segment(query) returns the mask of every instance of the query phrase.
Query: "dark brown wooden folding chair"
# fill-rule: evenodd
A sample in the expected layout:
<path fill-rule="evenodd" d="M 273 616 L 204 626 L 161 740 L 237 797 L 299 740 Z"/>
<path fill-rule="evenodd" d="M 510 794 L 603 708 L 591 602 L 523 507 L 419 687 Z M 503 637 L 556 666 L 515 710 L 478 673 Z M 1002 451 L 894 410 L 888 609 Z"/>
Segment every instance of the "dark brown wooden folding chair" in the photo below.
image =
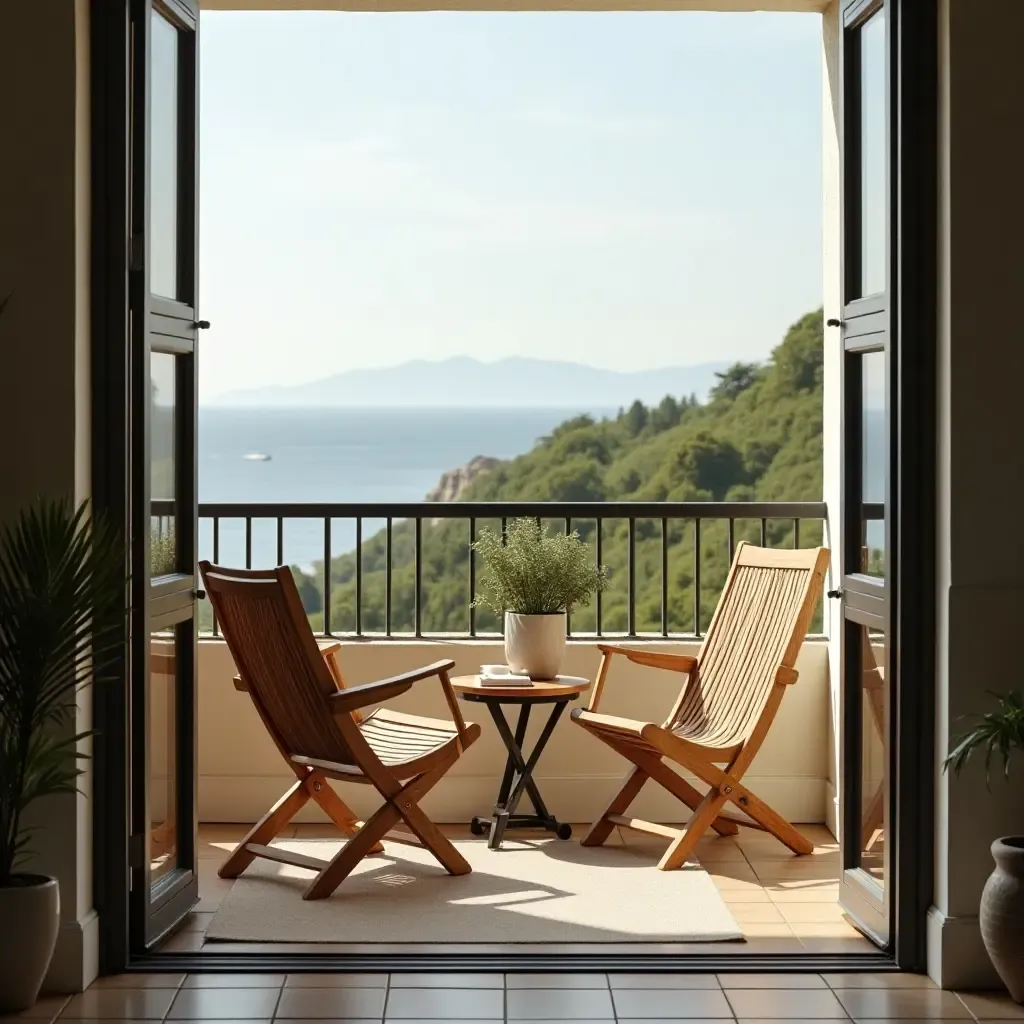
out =
<path fill-rule="evenodd" d="M 455 663 L 445 660 L 387 679 L 346 688 L 335 657 L 340 644 L 317 645 L 288 566 L 262 571 L 223 568 L 204 561 L 199 566 L 218 622 L 238 669 L 235 687 L 249 694 L 268 732 L 297 780 L 240 842 L 218 871 L 222 878 L 237 878 L 257 857 L 317 871 L 303 899 L 328 898 L 365 855 L 382 851 L 381 839 L 425 846 L 452 875 L 470 873 L 469 864 L 418 805 L 480 733 L 479 725 L 465 722 L 448 676 Z M 349 839 L 332 861 L 324 861 L 269 845 L 311 798 Z M 438 678 L 453 721 L 409 715 L 379 707 L 363 717 L 360 710 L 401 695 L 421 680 Z M 367 822 L 359 821 L 327 780 L 372 785 L 385 800 Z M 401 819 L 412 832 L 393 829 Z"/>
<path fill-rule="evenodd" d="M 768 732 L 788 686 L 797 681 L 795 663 L 821 592 L 829 554 L 825 548 L 789 550 L 756 548 L 741 541 L 699 656 L 677 655 L 599 644 L 603 657 L 588 709 L 572 711 L 572 719 L 636 766 L 581 843 L 601 846 L 617 825 L 661 836 L 672 840 L 658 866 L 663 870 L 679 869 L 694 852 L 697 843 L 709 827 L 723 835 L 735 834 L 741 825 L 770 832 L 797 854 L 811 854 L 814 845 L 741 782 Z M 686 678 L 674 707 L 663 724 L 620 718 L 596 712 L 613 655 L 620 655 L 635 663 L 685 674 Z M 694 812 L 684 829 L 626 816 L 628 808 L 648 780 L 654 780 Z M 709 788 L 702 794 L 665 761 L 690 771 Z M 722 812 L 730 801 L 743 813 L 740 817 Z"/>

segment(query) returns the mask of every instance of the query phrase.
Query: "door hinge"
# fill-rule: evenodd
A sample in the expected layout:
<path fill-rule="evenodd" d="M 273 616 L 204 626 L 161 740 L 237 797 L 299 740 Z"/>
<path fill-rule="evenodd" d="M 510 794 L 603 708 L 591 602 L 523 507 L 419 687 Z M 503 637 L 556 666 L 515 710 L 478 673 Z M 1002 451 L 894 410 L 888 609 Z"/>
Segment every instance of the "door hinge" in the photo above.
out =
<path fill-rule="evenodd" d="M 145 836 L 142 834 L 133 834 L 129 836 L 128 847 L 128 860 L 130 869 L 142 869 L 144 866 L 145 852 Z"/>

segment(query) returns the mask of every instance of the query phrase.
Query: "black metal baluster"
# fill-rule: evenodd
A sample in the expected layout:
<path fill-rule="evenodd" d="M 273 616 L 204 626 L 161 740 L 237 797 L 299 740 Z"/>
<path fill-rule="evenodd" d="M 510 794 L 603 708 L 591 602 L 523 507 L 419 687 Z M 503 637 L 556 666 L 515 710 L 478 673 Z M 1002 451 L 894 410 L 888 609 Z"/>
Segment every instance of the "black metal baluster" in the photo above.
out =
<path fill-rule="evenodd" d="M 471 637 L 476 637 L 476 619 L 475 594 L 476 584 L 475 563 L 476 519 L 471 517 L 469 521 L 469 593 L 470 597 L 469 614 L 469 633 Z"/>
<path fill-rule="evenodd" d="M 668 518 L 662 518 L 661 524 L 661 629 L 663 637 L 668 635 L 668 545 L 669 541 L 668 530 Z"/>
<path fill-rule="evenodd" d="M 245 565 L 246 569 L 252 569 L 252 517 L 246 517 L 245 522 Z"/>
<path fill-rule="evenodd" d="M 331 520 L 328 516 L 324 521 L 324 593 L 323 616 L 323 631 L 325 635 L 331 636 Z"/>
<path fill-rule="evenodd" d="M 418 516 L 414 521 L 414 570 L 415 574 L 414 591 L 414 628 L 416 637 L 422 637 L 421 623 L 422 612 L 422 521 Z"/>
<path fill-rule="evenodd" d="M 635 519 L 631 517 L 628 521 L 627 544 L 627 623 L 628 633 L 631 637 L 636 635 L 635 599 L 636 594 L 635 585 Z"/>
<path fill-rule="evenodd" d="M 735 549 L 735 519 L 730 517 L 728 521 L 728 561 L 731 566 L 734 557 Z"/>
<path fill-rule="evenodd" d="M 355 524 L 355 544 L 356 548 L 355 561 L 355 596 L 356 632 L 357 636 L 362 636 L 362 518 L 357 516 Z"/>
<path fill-rule="evenodd" d="M 213 517 L 213 551 L 212 560 L 214 565 L 219 565 L 220 545 L 220 517 Z M 219 627 L 215 611 L 214 611 L 212 625 L 212 633 L 215 637 L 219 635 Z"/>
<path fill-rule="evenodd" d="M 599 516 L 596 520 L 596 535 L 595 539 L 596 557 L 596 564 L 599 568 L 602 563 L 602 525 L 603 521 Z M 602 604 L 603 594 L 599 590 L 596 597 L 596 636 L 602 636 Z"/>
<path fill-rule="evenodd" d="M 767 519 L 762 517 L 760 528 L 760 543 L 761 547 L 767 547 Z"/>
<path fill-rule="evenodd" d="M 572 636 L 571 625 L 571 615 L 567 609 L 566 618 L 566 637 L 568 638 Z M 571 517 L 565 517 L 565 535 L 568 536 L 571 534 Z"/>
<path fill-rule="evenodd" d="M 793 548 L 796 549 L 800 546 L 799 540 L 800 526 L 800 518 L 794 518 L 793 522 L 794 526 L 793 543 Z"/>
<path fill-rule="evenodd" d="M 507 517 L 501 517 L 501 540 L 502 546 L 505 546 L 507 542 Z M 505 619 L 504 615 L 500 615 L 500 633 L 503 637 L 505 634 Z"/>
<path fill-rule="evenodd" d="M 701 521 L 698 517 L 694 522 L 694 568 L 693 581 L 694 595 L 693 599 L 694 611 L 694 633 L 698 638 L 701 634 L 700 609 L 701 600 L 700 595 L 700 527 Z"/>
<path fill-rule="evenodd" d="M 385 571 L 386 587 L 385 610 L 385 632 L 387 636 L 391 636 L 392 628 L 392 520 L 389 516 L 386 521 L 386 562 Z"/>
<path fill-rule="evenodd" d="M 279 567 L 284 564 L 284 556 L 283 517 L 277 517 L 276 524 L 276 544 L 277 554 L 276 563 Z"/>

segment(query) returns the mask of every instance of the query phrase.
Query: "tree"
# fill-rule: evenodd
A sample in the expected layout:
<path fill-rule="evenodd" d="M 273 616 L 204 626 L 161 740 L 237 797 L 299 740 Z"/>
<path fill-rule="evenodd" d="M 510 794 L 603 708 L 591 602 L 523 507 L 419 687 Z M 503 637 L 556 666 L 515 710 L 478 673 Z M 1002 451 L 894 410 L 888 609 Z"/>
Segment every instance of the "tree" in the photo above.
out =
<path fill-rule="evenodd" d="M 631 404 L 625 415 L 626 428 L 630 436 L 635 437 L 639 435 L 645 428 L 648 422 L 648 409 L 638 399 Z"/>
<path fill-rule="evenodd" d="M 743 392 L 753 386 L 760 376 L 760 367 L 754 363 L 736 362 L 724 371 L 715 373 L 718 383 L 712 387 L 710 395 L 713 401 L 733 401 Z"/>
<path fill-rule="evenodd" d="M 719 439 L 709 432 L 702 431 L 681 446 L 677 451 L 675 457 L 677 477 L 692 484 L 697 490 L 708 494 L 711 500 L 722 501 L 728 489 L 745 481 L 745 474 L 742 455 L 731 443 Z"/>
<path fill-rule="evenodd" d="M 679 404 L 673 396 L 667 394 L 650 415 L 650 421 L 655 430 L 660 432 L 674 427 L 679 423 L 681 415 L 681 409 Z"/>

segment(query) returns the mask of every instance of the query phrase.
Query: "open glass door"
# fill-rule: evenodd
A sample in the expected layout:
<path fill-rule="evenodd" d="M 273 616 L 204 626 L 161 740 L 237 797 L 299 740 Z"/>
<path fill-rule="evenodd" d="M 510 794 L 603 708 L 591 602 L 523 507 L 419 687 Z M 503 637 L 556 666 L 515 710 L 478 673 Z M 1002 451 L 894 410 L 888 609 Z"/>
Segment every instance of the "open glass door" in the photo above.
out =
<path fill-rule="evenodd" d="M 197 257 L 196 243 L 197 5 L 191 0 L 133 0 L 131 7 L 131 262 L 130 299 L 133 482 L 131 508 L 133 583 L 131 725 L 130 932 L 133 951 L 147 950 L 182 919 L 198 900 L 196 821 L 196 550 L 197 546 L 196 421 L 197 393 L 196 336 Z"/>
<path fill-rule="evenodd" d="M 842 152 L 843 306 L 841 320 L 828 323 L 840 329 L 842 349 L 842 518 L 841 753 L 842 873 L 839 898 L 844 910 L 881 946 L 889 946 L 892 898 L 890 792 L 892 752 L 890 586 L 891 529 L 889 416 L 892 398 L 890 360 L 890 104 L 889 71 L 894 10 L 892 0 L 845 0 L 842 15 Z"/>

